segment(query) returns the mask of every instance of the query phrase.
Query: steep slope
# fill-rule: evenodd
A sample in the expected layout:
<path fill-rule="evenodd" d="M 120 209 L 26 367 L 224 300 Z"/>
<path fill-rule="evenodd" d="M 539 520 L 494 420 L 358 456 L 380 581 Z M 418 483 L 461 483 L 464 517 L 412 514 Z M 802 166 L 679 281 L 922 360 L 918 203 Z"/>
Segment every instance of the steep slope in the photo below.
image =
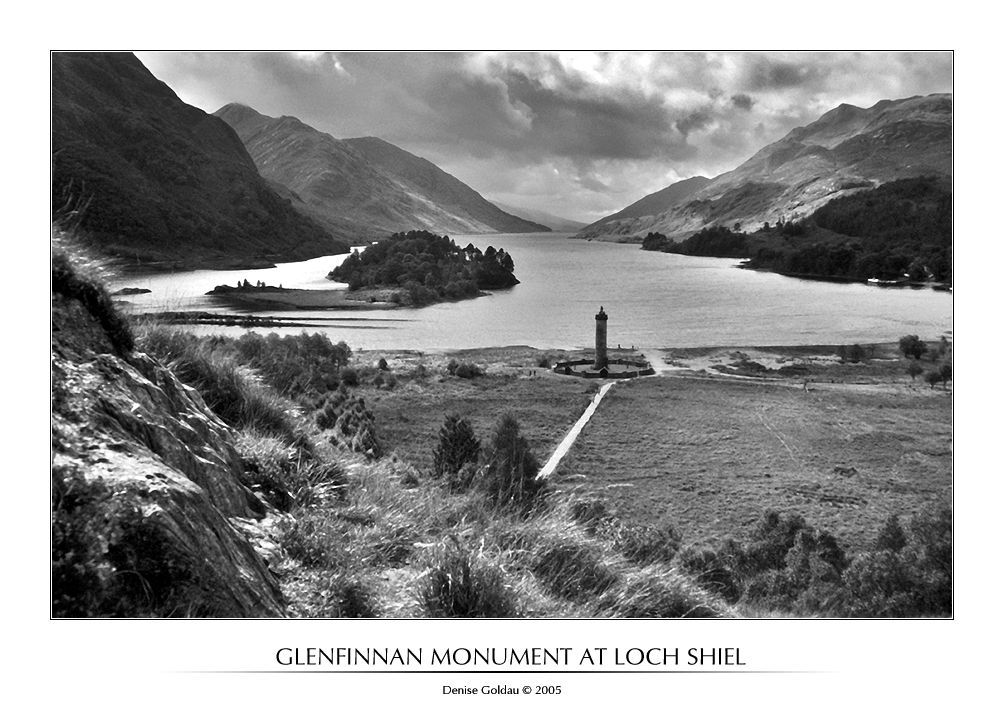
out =
<path fill-rule="evenodd" d="M 720 175 L 689 198 L 652 217 L 633 213 L 606 227 L 594 225 L 584 231 L 583 236 L 597 237 L 605 234 L 640 235 L 656 231 L 679 240 L 712 225 L 740 226 L 744 230 L 754 230 L 765 222 L 802 219 L 835 198 L 897 179 L 925 176 L 952 176 L 952 96 L 945 94 L 885 101 L 866 109 L 844 104 L 824 114 L 819 120 L 790 132 L 785 138 L 765 147 L 733 171 Z"/>
<path fill-rule="evenodd" d="M 52 54 L 52 208 L 57 219 L 72 222 L 105 252 L 136 262 L 157 263 L 172 267 L 251 267 L 342 252 L 347 249 L 319 225 L 297 211 L 266 184 L 236 134 L 226 123 L 181 101 L 169 87 L 155 78 L 131 53 L 56 53 Z"/>
<path fill-rule="evenodd" d="M 576 232 L 585 227 L 587 223 L 562 217 L 548 212 L 509 205 L 496 201 L 492 201 L 495 206 L 510 214 L 547 226 L 554 232 Z"/>
<path fill-rule="evenodd" d="M 230 103 L 214 113 L 237 132 L 263 176 L 286 187 L 303 201 L 303 207 L 336 236 L 355 242 L 381 238 L 393 232 L 421 229 L 443 233 L 539 232 L 547 228 L 504 213 L 466 185 L 429 162 L 377 138 L 337 139 L 289 116 L 274 118 L 263 115 L 244 105 Z"/>
<path fill-rule="evenodd" d="M 132 348 L 132 333 L 119 321 L 106 292 L 95 281 L 80 275 L 58 246 L 52 258 L 52 485 L 52 613 L 56 616 L 172 616 L 275 617 L 285 615 L 285 600 L 263 554 L 259 554 L 252 542 L 264 535 L 259 522 L 266 516 L 266 505 L 240 482 L 245 464 L 235 449 L 233 433 L 207 406 L 201 396 L 158 362 Z"/>

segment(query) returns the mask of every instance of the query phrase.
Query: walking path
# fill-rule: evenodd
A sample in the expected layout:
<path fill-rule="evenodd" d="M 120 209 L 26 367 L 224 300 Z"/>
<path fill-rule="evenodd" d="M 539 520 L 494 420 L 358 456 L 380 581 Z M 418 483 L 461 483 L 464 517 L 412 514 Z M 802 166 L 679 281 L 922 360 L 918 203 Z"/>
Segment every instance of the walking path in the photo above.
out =
<path fill-rule="evenodd" d="M 611 381 L 600 388 L 587 408 L 579 419 L 563 439 L 547 462 L 537 475 L 537 479 L 545 479 L 553 473 L 564 456 L 574 443 L 581 431 L 585 426 L 599 405 L 603 397 L 617 381 Z"/>

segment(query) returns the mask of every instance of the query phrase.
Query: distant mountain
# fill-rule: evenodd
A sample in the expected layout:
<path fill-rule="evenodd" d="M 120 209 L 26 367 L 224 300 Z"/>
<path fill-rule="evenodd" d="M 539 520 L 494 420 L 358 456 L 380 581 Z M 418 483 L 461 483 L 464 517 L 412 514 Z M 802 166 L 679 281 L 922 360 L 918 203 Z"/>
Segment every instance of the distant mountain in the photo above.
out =
<path fill-rule="evenodd" d="M 867 109 L 844 104 L 830 111 L 811 124 L 796 129 L 777 142 L 768 145 L 736 169 L 719 176 L 685 197 L 672 199 L 672 206 L 652 214 L 659 204 L 646 202 L 682 184 L 678 183 L 582 230 L 580 237 L 637 235 L 659 232 L 678 241 L 706 227 L 721 225 L 752 231 L 766 222 L 775 223 L 780 219 L 795 220 L 806 217 L 833 199 L 897 179 L 925 176 L 952 176 L 952 98 L 950 93 L 896 100 L 884 100 Z"/>
<path fill-rule="evenodd" d="M 517 233 L 547 231 L 545 227 L 504 212 L 466 185 L 428 161 L 375 137 L 340 140 L 317 130 L 293 117 L 270 118 L 242 104 L 228 104 L 214 113 L 237 132 L 263 176 L 284 186 L 302 202 L 298 207 L 307 211 L 335 236 L 353 242 L 382 238 L 393 232 L 416 230 L 457 234 L 505 232 Z"/>
<path fill-rule="evenodd" d="M 712 179 L 696 176 L 673 184 L 639 200 L 620 211 L 593 223 L 581 230 L 580 237 L 593 237 L 597 235 L 613 235 L 628 234 L 636 219 L 660 214 L 687 200 L 712 182 Z M 621 228 L 627 229 L 628 233 L 622 233 Z M 627 221 L 619 224 L 620 220 Z"/>
<path fill-rule="evenodd" d="M 251 267 L 347 251 L 348 247 L 273 191 L 260 175 L 237 135 L 225 122 L 181 101 L 168 86 L 155 78 L 132 53 L 53 53 L 52 58 L 52 205 L 55 221 L 77 228 L 103 251 L 136 262 L 176 267 Z"/>
<path fill-rule="evenodd" d="M 508 213 L 547 226 L 554 232 L 576 232 L 585 227 L 587 223 L 566 218 L 543 211 L 513 206 L 493 201 L 496 206 Z"/>

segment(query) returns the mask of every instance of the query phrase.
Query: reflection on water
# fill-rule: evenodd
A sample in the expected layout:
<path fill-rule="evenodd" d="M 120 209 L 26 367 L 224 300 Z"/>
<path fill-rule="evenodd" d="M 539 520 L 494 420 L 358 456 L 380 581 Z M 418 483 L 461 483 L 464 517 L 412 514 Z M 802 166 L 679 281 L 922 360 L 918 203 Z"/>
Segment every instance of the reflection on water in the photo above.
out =
<path fill-rule="evenodd" d="M 520 285 L 487 297 L 417 309 L 375 310 L 264 311 L 260 314 L 314 325 L 354 348 L 437 350 L 525 344 L 540 348 L 575 348 L 592 346 L 595 313 L 602 304 L 609 315 L 609 344 L 627 347 L 684 347 L 726 345 L 787 345 L 891 341 L 907 333 L 934 339 L 952 329 L 952 294 L 925 289 L 882 288 L 858 283 L 822 283 L 739 269 L 730 259 L 696 258 L 641 251 L 638 246 L 569 239 L 562 234 L 453 236 L 458 245 L 503 247 L 512 255 Z M 227 271 L 195 271 L 157 276 L 131 277 L 114 285 L 151 288 L 152 293 L 124 298 L 143 311 L 157 309 L 235 312 L 223 300 L 204 294 L 219 284 L 235 285 L 242 280 L 292 288 L 328 289 L 339 286 L 324 277 L 345 255 L 281 265 L 267 270 Z M 212 326 L 194 329 L 198 332 L 241 334 L 244 329 Z M 279 330 L 264 327 L 259 332 L 301 332 L 303 328 Z"/>

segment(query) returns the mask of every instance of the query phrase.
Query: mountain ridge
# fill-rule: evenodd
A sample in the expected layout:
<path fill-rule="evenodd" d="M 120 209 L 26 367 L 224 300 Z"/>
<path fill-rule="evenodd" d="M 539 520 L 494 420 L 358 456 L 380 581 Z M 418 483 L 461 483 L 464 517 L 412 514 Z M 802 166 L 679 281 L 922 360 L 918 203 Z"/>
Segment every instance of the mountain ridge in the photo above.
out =
<path fill-rule="evenodd" d="M 952 97 L 949 93 L 881 101 L 866 109 L 843 103 L 809 124 L 795 129 L 776 142 L 766 145 L 735 169 L 714 177 L 697 191 L 654 214 L 629 214 L 629 209 L 670 188 L 658 192 L 584 229 L 578 237 L 629 236 L 657 232 L 681 240 L 707 227 L 722 225 L 748 230 L 782 219 L 795 220 L 807 216 L 833 199 L 893 180 L 930 175 L 952 176 Z"/>
<path fill-rule="evenodd" d="M 548 228 L 506 213 L 490 203 L 474 190 L 429 161 L 375 137 L 337 139 L 291 116 L 268 117 L 245 105 L 232 103 L 217 110 L 214 115 L 228 123 L 240 137 L 263 177 L 283 185 L 302 200 L 302 208 L 322 224 L 334 235 L 354 242 L 374 240 L 402 230 L 423 229 L 433 232 L 471 234 L 502 232 L 540 232 Z"/>
<path fill-rule="evenodd" d="M 226 123 L 184 102 L 130 53 L 52 53 L 52 208 L 55 221 L 72 224 L 103 252 L 149 266 L 184 267 L 243 267 L 269 265 L 282 260 L 297 260 L 345 251 L 347 246 L 334 240 L 329 233 L 277 195 L 260 175 L 240 139 Z"/>

